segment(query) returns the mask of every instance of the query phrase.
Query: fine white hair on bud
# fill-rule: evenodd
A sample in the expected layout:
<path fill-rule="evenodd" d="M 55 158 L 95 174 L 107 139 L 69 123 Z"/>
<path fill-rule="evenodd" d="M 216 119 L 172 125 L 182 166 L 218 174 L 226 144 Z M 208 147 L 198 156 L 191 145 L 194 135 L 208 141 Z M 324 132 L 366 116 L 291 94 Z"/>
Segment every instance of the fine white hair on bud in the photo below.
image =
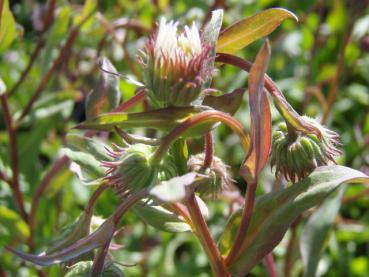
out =
<path fill-rule="evenodd" d="M 140 61 L 144 69 L 144 77 L 145 85 L 148 89 L 148 95 L 152 105 L 156 107 L 181 106 L 186 106 L 198 98 L 205 84 L 210 80 L 213 69 L 212 64 L 208 62 L 215 57 L 210 56 L 211 45 L 203 41 L 200 32 L 195 23 L 189 26 L 185 26 L 181 31 L 178 27 L 178 22 L 169 21 L 163 17 L 160 20 L 157 30 L 150 38 L 147 42 Z"/>

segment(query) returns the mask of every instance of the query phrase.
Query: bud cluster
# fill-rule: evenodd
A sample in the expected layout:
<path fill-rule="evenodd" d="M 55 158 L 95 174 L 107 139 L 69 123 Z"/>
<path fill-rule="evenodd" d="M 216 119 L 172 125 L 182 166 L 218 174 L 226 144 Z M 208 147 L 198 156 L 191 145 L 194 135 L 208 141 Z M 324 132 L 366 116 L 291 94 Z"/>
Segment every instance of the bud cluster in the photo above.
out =
<path fill-rule="evenodd" d="M 288 130 L 286 123 L 282 123 L 278 124 L 278 128 L 273 135 L 273 143 L 271 157 L 271 167 L 276 166 L 276 175 L 282 175 L 288 180 L 295 182 L 302 179 L 311 173 L 315 168 L 323 165 L 327 165 L 331 163 L 335 164 L 335 157 L 339 156 L 342 153 L 336 148 L 339 144 L 339 138 L 338 134 L 328 129 L 321 125 L 313 119 L 303 116 L 302 119 L 317 128 L 321 134 L 321 138 L 319 138 L 314 134 L 307 134 L 295 131 Z"/>

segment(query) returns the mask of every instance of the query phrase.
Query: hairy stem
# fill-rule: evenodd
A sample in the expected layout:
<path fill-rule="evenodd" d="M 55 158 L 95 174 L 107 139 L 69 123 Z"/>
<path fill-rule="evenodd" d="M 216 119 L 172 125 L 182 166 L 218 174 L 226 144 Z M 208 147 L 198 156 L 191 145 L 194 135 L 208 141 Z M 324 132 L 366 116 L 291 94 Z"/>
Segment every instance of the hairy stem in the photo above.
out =
<path fill-rule="evenodd" d="M 206 168 L 210 168 L 213 161 L 214 151 L 214 146 L 213 137 L 211 132 L 208 132 L 204 137 L 205 142 L 204 145 L 205 151 L 205 155 L 203 167 Z"/>

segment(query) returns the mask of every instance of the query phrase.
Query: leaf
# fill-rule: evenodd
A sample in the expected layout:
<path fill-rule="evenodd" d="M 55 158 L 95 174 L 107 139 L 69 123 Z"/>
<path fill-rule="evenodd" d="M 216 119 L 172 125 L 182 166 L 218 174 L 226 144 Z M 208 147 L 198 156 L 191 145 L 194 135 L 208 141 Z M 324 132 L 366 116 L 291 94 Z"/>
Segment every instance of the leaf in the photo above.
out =
<path fill-rule="evenodd" d="M 155 197 L 161 201 L 166 202 L 176 202 L 180 201 L 184 199 L 186 195 L 186 186 L 192 185 L 195 181 L 198 175 L 193 172 L 191 172 L 184 175 L 177 177 L 175 177 L 167 181 L 164 181 L 159 184 L 155 186 L 150 190 L 150 194 Z"/>
<path fill-rule="evenodd" d="M 119 77 L 114 74 L 119 74 L 115 68 L 107 58 L 103 58 L 101 65 L 102 70 L 100 79 L 94 89 L 88 94 L 86 101 L 86 115 L 87 119 L 94 118 L 103 113 L 110 112 L 119 105 L 121 94 L 119 86 L 120 82 Z"/>
<path fill-rule="evenodd" d="M 99 1 L 93 0 L 86 0 L 83 7 L 82 11 L 79 15 L 74 18 L 74 22 L 73 22 L 75 26 L 80 24 L 83 23 L 82 27 L 81 28 L 82 31 L 87 31 L 85 30 L 89 29 L 93 22 L 94 18 L 92 15 L 88 20 L 87 19 L 84 23 L 83 21 L 95 11 L 97 7 L 97 2 Z"/>
<path fill-rule="evenodd" d="M 260 50 L 254 63 L 251 68 L 249 78 L 249 102 L 251 113 L 251 127 L 252 135 L 250 151 L 249 151 L 241 168 L 241 174 L 247 182 L 255 182 L 259 173 L 264 167 L 268 160 L 271 147 L 272 126 L 271 125 L 271 115 L 269 102 L 264 87 L 264 78 L 270 55 L 270 49 L 269 44 L 267 41 Z"/>
<path fill-rule="evenodd" d="M 310 217 L 303 230 L 301 237 L 300 244 L 300 248 L 302 259 L 304 266 L 304 277 L 312 277 L 316 276 L 316 272 L 321 255 L 324 247 L 324 243 L 333 224 L 339 211 L 344 190 L 343 186 L 336 194 L 326 200 Z"/>
<path fill-rule="evenodd" d="M 0 53 L 4 52 L 11 44 L 15 38 L 16 36 L 16 23 L 14 19 L 14 17 L 9 7 L 9 1 L 5 0 L 3 3 L 0 26 Z"/>
<path fill-rule="evenodd" d="M 0 242 L 0 246 L 5 246 L 13 241 L 26 240 L 30 234 L 28 226 L 20 217 L 17 213 L 11 210 L 4 206 L 0 206 L 0 235 L 1 239 Z"/>
<path fill-rule="evenodd" d="M 66 140 L 68 147 L 75 151 L 81 151 L 94 156 L 94 158 L 98 161 L 103 161 L 101 160 L 108 161 L 113 159 L 108 155 L 107 151 L 103 142 L 98 141 L 98 139 L 94 138 L 94 139 L 79 135 L 75 134 L 69 134 L 66 136 Z"/>
<path fill-rule="evenodd" d="M 301 181 L 291 186 L 276 192 L 270 193 L 257 198 L 252 219 L 246 237 L 239 253 L 230 266 L 231 273 L 236 276 L 242 276 L 249 272 L 263 257 L 273 250 L 276 245 L 281 241 L 288 228 L 301 213 L 319 204 L 343 183 L 369 182 L 369 177 L 362 173 L 353 169 L 341 166 L 324 166 L 318 168 L 310 175 Z M 227 255 L 237 232 L 242 212 L 242 208 L 232 215 L 219 242 L 220 251 L 223 255 Z"/>
<path fill-rule="evenodd" d="M 179 216 L 164 208 L 153 203 L 148 204 L 146 203 L 137 203 L 133 208 L 134 213 L 138 216 L 144 221 L 148 224 L 157 229 L 162 231 L 175 233 L 182 232 L 191 231 L 191 227 Z"/>
<path fill-rule="evenodd" d="M 219 96 L 207 95 L 203 100 L 202 105 L 209 106 L 217 110 L 225 112 L 234 115 L 242 104 L 242 100 L 245 90 L 246 89 L 241 88 L 237 89 L 236 89 L 230 93 L 227 93 L 223 95 Z"/>
<path fill-rule="evenodd" d="M 220 30 L 222 25 L 223 17 L 223 13 L 224 13 L 222 9 L 219 9 L 212 11 L 212 15 L 210 20 L 206 25 L 204 29 L 203 36 L 204 42 L 211 43 L 212 47 L 212 55 L 216 54 L 215 53 L 215 49 L 216 43 L 218 39 Z"/>
<path fill-rule="evenodd" d="M 251 43 L 263 37 L 269 35 L 273 31 L 286 19 L 291 18 L 298 21 L 297 17 L 291 12 L 285 9 L 279 8 L 271 8 L 244 19 L 234 24 L 223 31 L 220 35 L 217 43 L 216 52 L 227 53 L 232 54 L 245 47 Z"/>
<path fill-rule="evenodd" d="M 168 130 L 173 128 L 191 116 L 207 109 L 203 107 L 176 107 L 172 108 L 159 109 L 147 112 L 131 113 L 126 113 L 122 112 L 116 113 L 108 113 L 100 115 L 96 118 L 85 121 L 75 127 L 78 129 L 90 129 L 107 131 L 111 131 L 115 126 L 123 129 L 132 127 L 137 128 L 141 127 L 165 130 Z"/>
<path fill-rule="evenodd" d="M 97 248 L 104 246 L 106 242 L 111 240 L 115 230 L 115 225 L 113 216 L 104 222 L 95 232 L 84 238 L 80 239 L 75 243 L 56 252 L 48 255 L 34 255 L 22 252 L 12 248 L 6 248 L 15 254 L 25 260 L 41 266 L 46 266 L 54 264 L 61 263 L 68 261 L 87 253 Z"/>

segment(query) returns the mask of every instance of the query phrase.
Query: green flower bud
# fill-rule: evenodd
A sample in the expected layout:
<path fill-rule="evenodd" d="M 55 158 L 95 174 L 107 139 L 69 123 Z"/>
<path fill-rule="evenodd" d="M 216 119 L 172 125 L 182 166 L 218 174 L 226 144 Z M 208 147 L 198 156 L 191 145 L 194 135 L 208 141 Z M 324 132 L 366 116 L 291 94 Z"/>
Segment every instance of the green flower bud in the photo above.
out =
<path fill-rule="evenodd" d="M 230 186 L 232 184 L 233 180 L 230 175 L 228 170 L 228 166 L 224 164 L 222 160 L 218 157 L 214 157 L 210 167 L 206 168 L 203 167 L 204 164 L 205 154 L 201 153 L 190 157 L 188 161 L 187 166 L 189 171 L 195 172 L 206 175 L 208 178 L 205 183 L 197 184 L 196 191 L 203 197 L 210 197 L 214 199 L 221 193 L 226 186 Z"/>
<path fill-rule="evenodd" d="M 169 179 L 177 175 L 176 167 L 173 158 L 169 154 L 164 157 L 160 163 L 152 163 L 151 158 L 154 153 L 156 148 L 153 146 L 139 143 L 131 145 L 126 148 L 115 146 L 118 151 L 108 150 L 109 155 L 113 157 L 115 161 L 103 161 L 102 164 L 104 167 L 108 168 L 106 180 L 111 184 L 115 192 L 123 197 L 127 193 L 149 187 L 158 183 L 161 181 Z"/>
<path fill-rule="evenodd" d="M 79 262 L 69 268 L 68 272 L 66 273 L 65 277 L 90 277 L 93 265 L 93 261 L 85 261 L 83 262 Z M 104 266 L 104 268 L 101 277 L 125 277 L 125 274 L 114 263 L 110 262 Z"/>
<path fill-rule="evenodd" d="M 211 56 L 211 45 L 203 41 L 195 24 L 190 27 L 185 26 L 184 30 L 179 36 L 177 33 L 177 27 L 178 23 L 173 21 L 167 22 L 165 18 L 161 18 L 158 30 L 147 42 L 145 48 L 140 57 L 140 61 L 144 70 L 144 81 L 148 91 L 148 95 L 152 105 L 157 108 L 172 106 L 187 106 L 198 98 L 205 85 L 211 77 L 213 69 L 212 63 L 208 61 L 215 58 Z"/>
<path fill-rule="evenodd" d="M 295 182 L 304 178 L 312 172 L 315 168 L 323 165 L 327 165 L 331 163 L 335 163 L 335 157 L 339 156 L 342 153 L 336 148 L 339 144 L 338 140 L 339 138 L 338 134 L 328 129 L 321 125 L 313 119 L 303 116 L 302 118 L 310 124 L 319 129 L 322 138 L 318 138 L 315 134 L 309 134 L 303 133 L 293 130 L 288 130 L 286 123 L 279 123 L 276 131 L 274 132 L 272 141 L 271 166 L 276 168 L 276 175 L 282 175 L 288 180 Z"/>

